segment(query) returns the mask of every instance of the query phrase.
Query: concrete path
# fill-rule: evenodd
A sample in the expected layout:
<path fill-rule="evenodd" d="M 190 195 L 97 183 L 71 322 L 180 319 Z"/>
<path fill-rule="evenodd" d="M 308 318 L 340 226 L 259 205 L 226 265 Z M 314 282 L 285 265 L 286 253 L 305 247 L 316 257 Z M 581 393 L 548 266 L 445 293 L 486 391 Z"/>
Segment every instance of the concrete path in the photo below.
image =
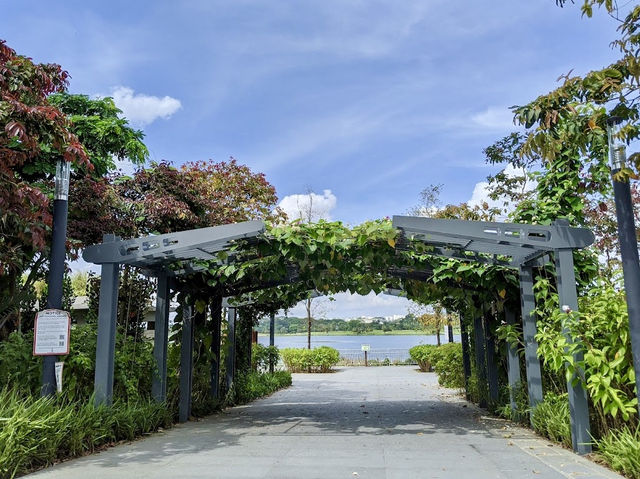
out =
<path fill-rule="evenodd" d="M 419 373 L 414 367 L 346 368 L 331 374 L 295 375 L 292 387 L 246 406 L 234 408 L 203 420 L 186 424 L 132 443 L 118 446 L 97 454 L 64 463 L 32 475 L 37 479 L 138 478 L 370 478 L 474 478 L 578 478 L 585 479 L 622 477 L 507 422 L 486 417 L 481 410 L 462 400 L 452 391 L 438 387 L 434 373 Z"/>

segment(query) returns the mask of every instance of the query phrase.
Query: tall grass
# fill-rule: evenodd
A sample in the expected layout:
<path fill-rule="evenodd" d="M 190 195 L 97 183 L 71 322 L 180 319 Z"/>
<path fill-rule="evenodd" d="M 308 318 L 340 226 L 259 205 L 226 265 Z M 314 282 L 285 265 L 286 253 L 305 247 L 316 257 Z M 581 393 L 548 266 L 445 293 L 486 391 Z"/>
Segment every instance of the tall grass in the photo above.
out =
<path fill-rule="evenodd" d="M 163 404 L 150 402 L 128 403 L 116 403 L 113 407 L 95 406 L 91 402 L 85 403 L 72 402 L 54 398 L 35 398 L 4 389 L 0 393 L 0 477 L 4 479 L 48 465 L 61 459 L 77 456 L 118 440 L 133 439 L 141 434 L 169 426 L 172 422 L 172 414 Z"/>
<path fill-rule="evenodd" d="M 532 414 L 532 424 L 535 431 L 544 436 L 554 441 L 562 443 L 568 447 L 572 446 L 570 423 L 570 415 L 567 394 L 561 394 L 547 393 L 544 398 L 543 402 L 537 405 Z"/>
<path fill-rule="evenodd" d="M 617 430 L 613 430 L 595 443 L 599 450 L 598 455 L 613 469 L 622 473 L 629 478 L 640 479 L 640 426 L 634 431 L 627 427 Z"/>
<path fill-rule="evenodd" d="M 10 479 L 16 476 L 51 464 L 57 461 L 89 453 L 100 447 L 122 440 L 132 440 L 144 434 L 173 424 L 175 409 L 163 403 L 139 401 L 117 402 L 111 407 L 94 405 L 92 401 L 75 401 L 60 397 L 39 398 L 7 388 L 0 390 L 0 479 Z M 234 387 L 228 396 L 225 405 L 241 404 L 272 393 L 277 390 L 291 385 L 291 374 L 283 370 L 272 373 L 251 372 L 237 378 Z"/>

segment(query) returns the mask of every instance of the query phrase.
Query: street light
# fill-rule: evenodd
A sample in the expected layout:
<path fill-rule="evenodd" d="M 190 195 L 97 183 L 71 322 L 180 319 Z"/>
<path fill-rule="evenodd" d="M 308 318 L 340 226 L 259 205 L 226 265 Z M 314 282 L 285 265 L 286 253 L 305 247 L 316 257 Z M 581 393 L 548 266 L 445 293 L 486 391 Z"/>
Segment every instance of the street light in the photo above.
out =
<path fill-rule="evenodd" d="M 607 120 L 608 130 L 609 156 L 611 166 L 619 239 L 628 312 L 633 363 L 636 380 L 636 392 L 638 399 L 638 410 L 640 415 L 640 266 L 633 208 L 629 180 L 617 174 L 625 167 L 626 159 L 626 146 L 620 135 L 622 119 L 618 117 L 611 117 Z"/>
<path fill-rule="evenodd" d="M 53 225 L 48 286 L 47 309 L 62 309 L 63 281 L 65 269 L 67 220 L 68 210 L 68 198 L 70 174 L 70 163 L 60 158 L 56 166 L 54 202 L 53 207 Z M 56 389 L 55 364 L 57 360 L 56 356 L 43 356 L 41 396 L 54 396 Z"/>

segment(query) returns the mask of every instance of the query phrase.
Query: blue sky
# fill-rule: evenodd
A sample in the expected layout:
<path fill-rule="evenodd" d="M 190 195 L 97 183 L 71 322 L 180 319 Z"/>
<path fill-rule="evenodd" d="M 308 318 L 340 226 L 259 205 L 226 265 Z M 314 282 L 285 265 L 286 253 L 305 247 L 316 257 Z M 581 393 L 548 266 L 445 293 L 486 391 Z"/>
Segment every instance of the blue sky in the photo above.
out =
<path fill-rule="evenodd" d="M 431 184 L 444 183 L 443 202 L 456 203 L 470 200 L 475 187 L 494 171 L 484 164 L 482 149 L 513 130 L 508 106 L 523 104 L 556 87 L 556 78 L 570 70 L 581 74 L 614 61 L 615 54 L 608 45 L 616 36 L 616 23 L 600 11 L 591 19 L 582 19 L 577 5 L 558 8 L 552 0 L 432 1 L 249 1 L 217 2 L 212 0 L 135 2 L 25 1 L 4 3 L 0 20 L 0 36 L 13 48 L 37 61 L 60 63 L 72 76 L 70 90 L 75 93 L 113 95 L 135 125 L 144 129 L 152 160 L 169 160 L 177 164 L 190 160 L 234 158 L 267 175 L 281 198 L 311 190 L 330 190 L 329 217 L 353 224 L 369 219 L 403 213 L 416 204 L 420 190 Z M 395 314 L 398 308 L 360 302 L 361 313 Z"/>

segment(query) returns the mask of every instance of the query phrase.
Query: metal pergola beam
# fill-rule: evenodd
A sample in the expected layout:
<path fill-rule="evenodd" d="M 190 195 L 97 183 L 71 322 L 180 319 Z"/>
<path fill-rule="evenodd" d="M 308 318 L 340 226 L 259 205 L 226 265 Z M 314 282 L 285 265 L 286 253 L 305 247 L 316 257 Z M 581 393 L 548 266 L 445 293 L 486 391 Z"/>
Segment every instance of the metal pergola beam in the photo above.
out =
<path fill-rule="evenodd" d="M 583 228 L 572 228 L 567 223 L 557 222 L 551 225 L 531 225 L 515 223 L 506 223 L 426 218 L 411 216 L 394 216 L 392 222 L 394 227 L 402 230 L 407 237 L 413 237 L 429 244 L 440 247 L 447 246 L 451 248 L 493 255 L 493 254 L 518 258 L 526 258 L 549 251 L 561 249 L 575 249 L 589 246 L 594 240 L 594 235 L 590 230 Z"/>
<path fill-rule="evenodd" d="M 261 221 L 249 221 L 231 224 L 131 239 L 105 242 L 101 244 L 89 246 L 83 251 L 83 259 L 88 262 L 99 264 L 115 263 L 132 265 L 143 268 L 151 268 L 179 261 L 200 260 L 212 260 L 217 258 L 213 253 L 228 249 L 232 241 L 256 237 L 265 231 L 265 224 Z"/>

